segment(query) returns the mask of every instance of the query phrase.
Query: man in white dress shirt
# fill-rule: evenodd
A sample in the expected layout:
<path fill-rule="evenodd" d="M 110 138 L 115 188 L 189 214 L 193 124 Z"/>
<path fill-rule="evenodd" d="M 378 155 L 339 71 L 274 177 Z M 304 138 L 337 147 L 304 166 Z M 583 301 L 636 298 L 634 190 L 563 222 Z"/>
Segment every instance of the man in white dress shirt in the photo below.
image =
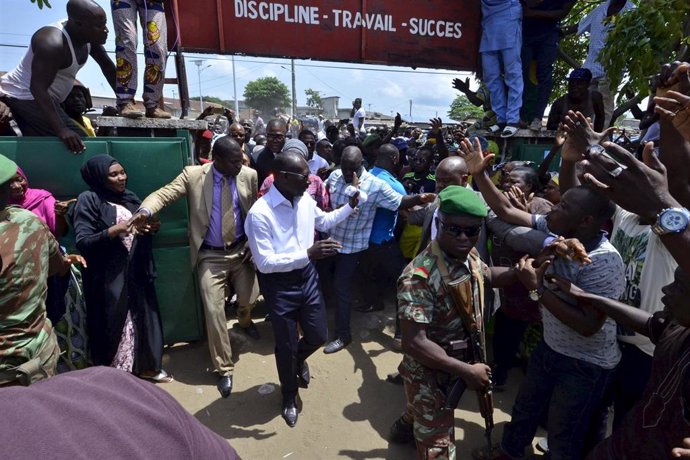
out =
<path fill-rule="evenodd" d="M 275 177 L 273 186 L 250 210 L 245 221 L 245 230 L 257 270 L 260 287 L 268 305 L 272 306 L 270 316 L 275 338 L 275 353 L 283 400 L 281 415 L 289 426 L 295 426 L 298 415 L 296 400 L 299 386 L 307 388 L 310 376 L 306 359 L 327 340 L 327 324 L 324 301 L 319 288 L 319 279 L 312 261 L 335 255 L 342 245 L 331 239 L 314 242 L 314 230 L 325 231 L 348 218 L 358 204 L 358 190 L 355 182 L 349 204 L 329 213 L 325 213 L 318 208 L 315 201 L 306 193 L 309 183 L 309 167 L 301 153 L 288 150 L 276 156 L 273 165 Z M 297 327 L 298 321 L 303 331 L 303 337 L 299 338 Z"/>

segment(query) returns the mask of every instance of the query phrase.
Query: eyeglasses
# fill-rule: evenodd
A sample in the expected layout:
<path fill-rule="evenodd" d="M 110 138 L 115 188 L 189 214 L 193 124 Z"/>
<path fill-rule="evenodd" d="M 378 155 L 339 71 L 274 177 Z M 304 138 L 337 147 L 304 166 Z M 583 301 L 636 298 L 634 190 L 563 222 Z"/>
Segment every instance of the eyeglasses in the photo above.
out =
<path fill-rule="evenodd" d="M 309 176 L 307 175 L 302 174 L 288 171 L 279 171 L 280 175 L 281 174 L 289 175 L 297 177 L 301 180 L 305 182 L 309 182 Z"/>
<path fill-rule="evenodd" d="M 268 138 L 281 140 L 285 138 L 285 134 L 267 133 L 266 136 Z"/>
<path fill-rule="evenodd" d="M 463 234 L 468 238 L 472 238 L 476 236 L 480 233 L 481 229 L 481 225 L 473 227 L 463 227 L 459 226 L 449 225 L 439 220 L 439 225 L 442 231 L 450 236 L 456 238 Z"/>

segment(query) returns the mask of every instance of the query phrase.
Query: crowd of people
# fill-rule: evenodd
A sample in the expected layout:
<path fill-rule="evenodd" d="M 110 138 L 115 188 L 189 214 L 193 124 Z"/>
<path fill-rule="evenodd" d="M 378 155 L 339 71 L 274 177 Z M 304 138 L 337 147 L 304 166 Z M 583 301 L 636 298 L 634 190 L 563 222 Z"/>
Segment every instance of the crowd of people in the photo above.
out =
<path fill-rule="evenodd" d="M 490 444 L 471 453 L 475 459 L 524 459 L 540 425 L 548 431 L 544 448 L 552 459 L 662 458 L 690 456 L 689 364 L 690 316 L 686 303 L 690 279 L 690 63 L 666 64 L 654 79 L 648 120 L 658 123 L 658 137 L 633 153 L 610 141 L 610 102 L 605 75 L 596 60 L 611 17 L 630 7 L 630 2 L 611 0 L 594 9 L 577 27 L 592 34 L 587 66 L 571 71 L 568 94 L 553 104 L 548 123 L 558 130 L 551 150 L 539 165 L 522 161 L 497 162 L 497 143 L 464 126 L 444 129 L 442 119 L 431 119 L 429 132 L 404 127 L 399 114 L 391 128 L 368 131 L 361 98 L 353 100 L 352 123 L 321 121 L 313 131 L 277 113 L 271 118 L 236 119 L 231 110 L 202 112 L 210 128 L 195 135 L 194 164 L 186 167 L 166 185 L 141 199 L 127 184 L 127 171 L 117 159 L 107 154 L 90 155 L 81 168 L 84 190 L 75 200 L 57 201 L 50 191 L 28 187 L 31 179 L 15 162 L 0 154 L 0 388 L 2 409 L 26 412 L 24 422 L 1 430 L 19 459 L 31 441 L 10 433 L 36 418 L 47 424 L 66 409 L 58 400 L 40 399 L 68 388 L 84 396 L 75 417 L 89 422 L 88 411 L 104 411 L 104 402 L 121 406 L 114 421 L 126 426 L 129 413 L 177 416 L 192 440 L 181 444 L 177 426 L 160 425 L 155 440 L 168 450 L 179 445 L 181 458 L 235 458 L 236 454 L 222 439 L 187 415 L 174 400 L 141 380 L 165 383 L 174 380 L 162 367 L 164 337 L 155 288 L 154 236 L 164 223 L 156 215 L 167 206 L 185 197 L 189 212 L 190 269 L 197 274 L 210 358 L 221 398 L 231 398 L 236 359 L 243 342 L 262 339 L 253 308 L 262 301 L 268 309 L 282 399 L 279 413 L 290 428 L 299 420 L 298 395 L 312 384 L 308 358 L 322 347 L 325 354 L 339 353 L 352 343 L 351 313 L 354 308 L 365 315 L 395 307 L 394 351 L 403 352 L 399 369 L 389 380 L 403 384 L 406 404 L 390 429 L 391 442 L 415 443 L 419 459 L 457 458 L 454 433 L 455 409 L 463 392 L 476 391 Z M 484 1 L 482 49 L 484 89 L 472 94 L 488 109 L 483 120 L 490 134 L 513 135 L 521 118 L 538 130 L 550 94 L 559 22 L 576 2 Z M 101 53 L 106 31 L 104 11 L 88 0 L 69 0 L 67 23 L 38 31 L 21 66 L 0 81 L 6 104 L 0 107 L 4 119 L 9 106 L 21 131 L 59 136 L 73 152 L 82 151 L 88 128 L 82 118 L 89 94 L 73 81 L 88 53 L 98 61 L 107 76 L 114 70 Z M 504 390 L 518 364 L 526 369 L 499 445 L 491 445 L 493 392 Z M 519 59 L 537 59 L 538 98 L 533 114 L 525 117 Z M 119 112 L 136 117 L 130 98 L 137 80 L 124 82 L 118 71 Z M 79 255 L 67 254 L 57 241 L 72 227 Z M 161 118 L 154 87 L 148 88 L 146 115 Z M 234 304 L 237 323 L 229 333 L 227 311 Z M 158 39 L 156 21 L 147 22 L 148 40 Z M 130 442 L 150 433 L 139 423 Z M 133 9 L 132 2 L 119 1 L 112 8 Z M 334 329 L 329 332 L 327 310 L 334 312 Z M 455 87 L 469 93 L 469 83 L 456 80 Z M 157 64 L 153 61 L 144 78 L 147 85 Z M 161 52 L 148 43 L 146 55 Z M 108 429 L 106 424 L 83 429 Z"/>

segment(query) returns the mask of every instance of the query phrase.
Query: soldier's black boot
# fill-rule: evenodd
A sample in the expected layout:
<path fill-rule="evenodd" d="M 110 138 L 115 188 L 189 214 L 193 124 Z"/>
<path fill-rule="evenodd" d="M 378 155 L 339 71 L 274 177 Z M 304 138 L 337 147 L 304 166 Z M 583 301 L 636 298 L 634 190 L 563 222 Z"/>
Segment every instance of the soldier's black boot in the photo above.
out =
<path fill-rule="evenodd" d="M 407 421 L 403 415 L 396 420 L 390 429 L 389 436 L 389 440 L 394 443 L 404 444 L 407 443 L 413 443 L 414 441 L 413 423 Z"/>

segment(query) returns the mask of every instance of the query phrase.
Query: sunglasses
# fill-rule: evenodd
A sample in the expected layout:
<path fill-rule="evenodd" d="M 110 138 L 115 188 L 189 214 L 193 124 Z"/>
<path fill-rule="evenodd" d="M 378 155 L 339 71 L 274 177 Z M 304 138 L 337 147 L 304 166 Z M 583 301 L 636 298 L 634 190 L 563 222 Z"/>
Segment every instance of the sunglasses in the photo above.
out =
<path fill-rule="evenodd" d="M 463 234 L 468 238 L 472 238 L 476 236 L 480 233 L 481 229 L 481 225 L 474 227 L 465 227 L 450 225 L 443 222 L 439 220 L 439 224 L 442 231 L 450 236 L 456 238 Z"/>
<path fill-rule="evenodd" d="M 305 182 L 309 182 L 309 176 L 307 175 L 302 174 L 288 171 L 279 171 L 280 174 L 283 174 L 296 177 Z"/>

